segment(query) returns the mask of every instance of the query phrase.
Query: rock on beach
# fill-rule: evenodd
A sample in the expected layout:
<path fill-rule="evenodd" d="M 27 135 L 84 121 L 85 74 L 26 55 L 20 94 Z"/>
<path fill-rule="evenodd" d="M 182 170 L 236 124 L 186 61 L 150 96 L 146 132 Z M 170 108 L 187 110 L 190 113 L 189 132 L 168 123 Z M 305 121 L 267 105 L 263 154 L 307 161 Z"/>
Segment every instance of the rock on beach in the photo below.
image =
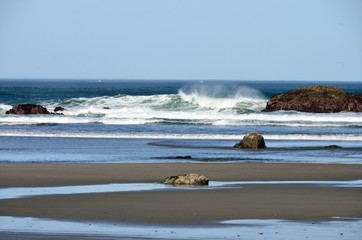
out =
<path fill-rule="evenodd" d="M 165 178 L 163 183 L 167 184 L 180 185 L 208 185 L 209 181 L 209 180 L 206 176 L 198 174 L 192 173 L 188 174 L 184 174 L 180 175 L 172 176 Z"/>

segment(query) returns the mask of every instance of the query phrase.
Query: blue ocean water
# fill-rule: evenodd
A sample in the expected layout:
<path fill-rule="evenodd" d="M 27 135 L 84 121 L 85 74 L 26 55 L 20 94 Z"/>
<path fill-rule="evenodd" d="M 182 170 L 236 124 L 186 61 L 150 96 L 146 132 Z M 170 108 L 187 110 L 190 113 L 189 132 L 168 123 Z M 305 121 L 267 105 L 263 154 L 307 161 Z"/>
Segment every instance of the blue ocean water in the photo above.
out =
<path fill-rule="evenodd" d="M 341 88 L 351 93 L 362 93 L 362 84 L 355 82 L 299 82 L 257 81 L 159 81 L 71 80 L 64 81 L 28 80 L 0 80 L 0 162 L 166 162 L 184 161 L 235 162 L 255 161 L 274 162 L 327 162 L 362 163 L 362 113 L 339 113 L 317 114 L 286 111 L 267 113 L 261 112 L 269 98 L 276 94 L 300 87 L 311 85 L 329 85 Z M 30 103 L 41 104 L 51 111 L 56 107 L 60 106 L 66 109 L 62 115 L 6 115 L 5 112 L 18 103 Z M 232 146 L 246 134 L 256 130 L 264 135 L 268 149 L 260 151 L 233 150 Z M 340 149 L 324 148 L 329 145 L 340 145 Z M 180 158 L 180 156 L 192 156 L 187 158 Z"/>

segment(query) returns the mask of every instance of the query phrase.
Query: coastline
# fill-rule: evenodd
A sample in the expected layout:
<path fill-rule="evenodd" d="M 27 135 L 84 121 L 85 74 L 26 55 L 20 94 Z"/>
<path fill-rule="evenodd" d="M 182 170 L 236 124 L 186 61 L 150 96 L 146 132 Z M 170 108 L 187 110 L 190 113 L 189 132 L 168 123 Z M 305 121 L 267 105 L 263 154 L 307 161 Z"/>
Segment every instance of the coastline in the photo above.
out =
<path fill-rule="evenodd" d="M 7 216 L 47 218 L 62 220 L 115 222 L 141 224 L 191 225 L 196 224 L 209 224 L 220 221 L 235 219 L 281 219 L 303 221 L 331 220 L 333 217 L 362 218 L 362 191 L 355 187 L 341 187 L 310 185 L 296 185 L 260 184 L 231 188 L 186 190 L 182 189 L 129 192 L 101 193 L 57 195 L 49 195 L 25 198 L 9 199 L 0 200 L 0 216 Z M 27 187 L 83 185 L 117 183 L 148 183 L 161 182 L 166 176 L 190 172 L 196 172 L 208 176 L 211 181 L 292 181 L 313 180 L 318 181 L 335 180 L 359 180 L 362 175 L 362 165 L 342 164 L 315 164 L 285 163 L 281 164 L 271 163 L 169 163 L 115 164 L 0 164 L 0 187 Z"/>

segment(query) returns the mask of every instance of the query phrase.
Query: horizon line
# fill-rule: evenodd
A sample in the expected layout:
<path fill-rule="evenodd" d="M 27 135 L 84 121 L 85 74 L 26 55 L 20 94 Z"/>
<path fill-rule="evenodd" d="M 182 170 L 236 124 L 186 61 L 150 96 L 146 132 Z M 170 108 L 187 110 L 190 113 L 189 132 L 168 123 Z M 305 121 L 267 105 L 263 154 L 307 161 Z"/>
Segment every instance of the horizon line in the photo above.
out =
<path fill-rule="evenodd" d="M 75 81 L 73 80 L 80 81 L 124 81 L 286 81 L 295 82 L 299 81 L 304 82 L 342 82 L 340 81 L 349 82 L 358 82 L 362 81 L 362 80 L 341 80 L 343 79 L 335 80 L 329 80 L 325 79 L 323 80 L 319 80 L 303 79 L 305 80 L 297 79 L 178 79 L 174 78 L 170 79 L 156 79 L 149 78 L 151 79 L 131 78 L 130 79 L 124 78 L 0 78 L 0 81 L 6 80 L 14 81 L 23 80 L 44 81 L 48 81 L 46 80 L 55 81 Z"/>

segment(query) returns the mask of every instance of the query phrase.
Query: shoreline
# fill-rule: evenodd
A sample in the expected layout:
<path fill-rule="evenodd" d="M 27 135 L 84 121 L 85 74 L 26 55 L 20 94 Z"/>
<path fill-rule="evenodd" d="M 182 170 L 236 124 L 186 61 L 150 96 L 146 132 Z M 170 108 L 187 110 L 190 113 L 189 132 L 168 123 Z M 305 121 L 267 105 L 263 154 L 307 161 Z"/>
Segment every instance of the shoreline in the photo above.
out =
<path fill-rule="evenodd" d="M 139 224 L 187 225 L 200 224 L 210 224 L 214 222 L 235 219 L 281 219 L 301 221 L 313 221 L 328 220 L 334 217 L 347 217 L 362 218 L 362 193 L 361 188 L 351 187 L 332 187 L 308 185 L 295 185 L 261 184 L 259 185 L 248 185 L 232 188 L 185 190 L 180 189 L 131 192 L 99 193 L 58 195 L 51 195 L 14 199 L 6 199 L 0 200 L 0 216 L 6 216 L 31 217 L 78 221 L 97 221 Z M 0 187 L 28 187 L 80 185 L 116 183 L 149 183 L 160 182 L 167 176 L 189 172 L 194 172 L 206 175 L 212 181 L 269 181 L 336 180 L 357 180 L 362 178 L 362 165 L 279 163 L 192 163 L 128 164 L 121 164 L 0 164 Z"/>

